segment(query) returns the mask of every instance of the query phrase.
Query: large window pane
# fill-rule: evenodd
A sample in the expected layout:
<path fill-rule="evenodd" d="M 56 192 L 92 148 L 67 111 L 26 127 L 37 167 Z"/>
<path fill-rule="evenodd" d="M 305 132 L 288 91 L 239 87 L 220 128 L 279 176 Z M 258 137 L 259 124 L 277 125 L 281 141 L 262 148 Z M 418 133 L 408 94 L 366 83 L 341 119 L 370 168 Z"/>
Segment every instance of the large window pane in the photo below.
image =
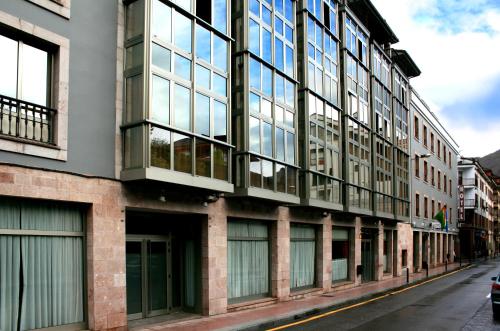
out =
<path fill-rule="evenodd" d="M 261 161 L 258 157 L 250 156 L 250 185 L 256 187 L 261 187 L 262 185 L 261 181 L 262 179 Z"/>
<path fill-rule="evenodd" d="M 284 52 L 283 43 L 280 39 L 276 38 L 275 39 L 275 66 L 279 69 L 283 71 L 284 71 Z"/>
<path fill-rule="evenodd" d="M 272 61 L 272 41 L 271 32 L 266 29 L 263 28 L 262 31 L 262 58 L 266 61 L 271 63 Z"/>
<path fill-rule="evenodd" d="M 204 60 L 209 63 L 211 63 L 211 32 L 199 25 L 196 25 L 196 56 Z"/>
<path fill-rule="evenodd" d="M 213 41 L 214 49 L 214 60 L 213 62 L 214 66 L 224 71 L 225 72 L 227 72 L 227 56 L 228 58 L 227 50 L 228 44 L 226 41 L 219 37 L 214 35 Z"/>
<path fill-rule="evenodd" d="M 190 130 L 191 114 L 191 105 L 190 90 L 180 85 L 176 84 L 175 89 L 174 97 L 175 95 L 174 104 L 174 116 L 175 126 L 181 129 Z"/>
<path fill-rule="evenodd" d="M 156 121 L 166 124 L 169 124 L 169 114 L 170 106 L 169 102 L 170 98 L 169 96 L 170 90 L 170 82 L 167 80 L 153 74 L 152 83 L 152 100 L 151 104 L 152 108 L 151 112 L 152 112 L 151 118 Z"/>
<path fill-rule="evenodd" d="M 150 138 L 151 142 L 151 166 L 163 168 L 170 169 L 170 147 L 171 143 L 170 138 L 170 132 L 156 127 L 152 127 L 151 132 Z"/>
<path fill-rule="evenodd" d="M 259 62 L 252 58 L 250 61 L 249 73 L 250 75 L 250 86 L 256 89 L 260 90 L 261 88 L 261 65 Z"/>
<path fill-rule="evenodd" d="M 290 229 L 290 288 L 299 288 L 307 286 L 313 286 L 315 277 L 315 248 L 316 244 L 315 239 L 315 230 L 313 226 L 309 225 L 295 224 L 291 224 Z"/>
<path fill-rule="evenodd" d="M 226 78 L 214 73 L 213 76 L 213 88 L 214 92 L 218 94 L 223 96 L 227 96 L 227 82 Z"/>
<path fill-rule="evenodd" d="M 278 160 L 285 161 L 285 155 L 284 130 L 280 128 L 276 128 L 276 157 Z"/>
<path fill-rule="evenodd" d="M 48 63 L 48 54 L 44 51 L 30 46 L 24 43 L 22 52 L 20 59 L 23 67 L 21 80 L 22 86 L 22 94 L 20 98 L 26 101 L 32 102 L 40 105 L 47 106 L 47 101 Z"/>
<path fill-rule="evenodd" d="M 191 60 L 177 54 L 175 56 L 175 67 L 174 65 L 175 74 L 187 80 L 191 80 Z"/>
<path fill-rule="evenodd" d="M 265 189 L 274 190 L 274 177 L 273 162 L 266 160 L 262 160 L 262 168 L 263 184 L 263 188 Z"/>
<path fill-rule="evenodd" d="M 258 55 L 260 55 L 260 26 L 254 20 L 250 19 L 249 22 L 249 47 L 252 52 Z"/>
<path fill-rule="evenodd" d="M 264 296 L 269 292 L 269 253 L 268 230 L 267 225 L 263 223 L 246 221 L 229 221 L 228 224 L 228 279 L 227 283 L 229 300 L 259 295 Z"/>
<path fill-rule="evenodd" d="M 199 86 L 203 87 L 208 90 L 210 89 L 210 70 L 202 66 L 197 64 L 196 67 L 196 84 Z"/>
<path fill-rule="evenodd" d="M 227 108 L 225 104 L 218 101 L 214 101 L 214 139 L 222 141 L 227 142 Z"/>
<path fill-rule="evenodd" d="M 262 122 L 263 129 L 262 132 L 262 138 L 263 154 L 270 157 L 273 157 L 273 152 L 272 131 L 272 125 L 266 122 Z"/>
<path fill-rule="evenodd" d="M 275 165 L 276 171 L 277 191 L 285 193 L 286 191 L 286 168 L 285 166 L 280 164 L 277 164 Z"/>
<path fill-rule="evenodd" d="M 293 133 L 287 132 L 287 142 L 286 140 L 287 146 L 287 162 L 291 164 L 295 164 L 295 136 Z"/>
<path fill-rule="evenodd" d="M 144 27 L 144 0 L 140 0 L 135 2 L 131 3 L 127 6 L 126 15 L 126 38 L 127 40 L 137 36 L 143 33 Z"/>
<path fill-rule="evenodd" d="M 174 146 L 174 170 L 182 172 L 191 173 L 192 171 L 192 139 L 184 135 L 178 134 L 173 134 Z"/>
<path fill-rule="evenodd" d="M 214 16 L 213 23 L 214 27 L 218 30 L 224 33 L 227 33 L 227 1 L 229 0 L 214 0 L 213 5 Z"/>
<path fill-rule="evenodd" d="M 297 183 L 296 170 L 295 168 L 287 167 L 287 193 L 290 194 L 296 194 L 297 190 Z"/>
<path fill-rule="evenodd" d="M 204 135 L 208 137 L 210 136 L 210 98 L 197 92 L 196 97 L 196 104 L 195 127 L 195 132 Z"/>
<path fill-rule="evenodd" d="M 138 75 L 126 78 L 126 111 L 125 122 L 132 122 L 137 121 L 143 119 L 143 108 L 142 104 L 143 98 L 143 74 Z"/>
<path fill-rule="evenodd" d="M 174 12 L 174 41 L 175 45 L 188 52 L 191 52 L 191 29 L 192 21 L 178 12 Z"/>
<path fill-rule="evenodd" d="M 214 145 L 214 178 L 224 180 L 228 180 L 228 150 L 227 148 L 222 146 Z"/>
<path fill-rule="evenodd" d="M 272 79 L 272 70 L 264 66 L 263 65 L 262 74 L 262 91 L 265 95 L 270 96 L 272 96 L 272 89 L 273 83 L 272 85 L 273 80 Z"/>
<path fill-rule="evenodd" d="M 0 47 L 2 56 L 2 60 L 0 62 L 0 70 L 2 78 L 0 80 L 0 94 L 15 98 L 17 97 L 17 68 L 18 46 L 18 42 L 0 35 Z"/>
<path fill-rule="evenodd" d="M 164 70 L 169 71 L 171 70 L 171 51 L 158 45 L 154 43 L 152 45 L 152 64 Z M 141 60 L 142 58 L 142 54 L 140 54 L 141 56 Z M 141 50 L 142 52 L 142 48 L 141 46 Z"/>
<path fill-rule="evenodd" d="M 260 122 L 257 118 L 250 116 L 249 127 L 249 133 L 250 139 L 249 143 L 250 147 L 250 151 L 257 153 L 260 153 Z"/>
<path fill-rule="evenodd" d="M 169 42 L 171 41 L 171 8 L 164 4 L 158 0 L 154 0 L 152 10 L 152 35 L 154 38 L 158 38 L 164 41 Z"/>
<path fill-rule="evenodd" d="M 209 177 L 211 176 L 211 144 L 208 142 L 201 139 L 196 139 L 196 174 L 200 176 Z"/>

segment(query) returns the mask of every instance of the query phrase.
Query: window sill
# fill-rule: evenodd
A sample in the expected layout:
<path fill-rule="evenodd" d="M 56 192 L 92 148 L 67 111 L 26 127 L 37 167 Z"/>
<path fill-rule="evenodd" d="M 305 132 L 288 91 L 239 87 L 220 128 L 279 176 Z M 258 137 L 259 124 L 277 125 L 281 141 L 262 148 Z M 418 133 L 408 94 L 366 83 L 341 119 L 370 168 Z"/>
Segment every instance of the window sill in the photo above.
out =
<path fill-rule="evenodd" d="M 9 152 L 29 155 L 36 156 L 44 158 L 53 159 L 63 161 L 67 161 L 67 151 L 60 148 L 60 147 L 29 140 L 5 135 L 0 135 L 0 150 Z"/>

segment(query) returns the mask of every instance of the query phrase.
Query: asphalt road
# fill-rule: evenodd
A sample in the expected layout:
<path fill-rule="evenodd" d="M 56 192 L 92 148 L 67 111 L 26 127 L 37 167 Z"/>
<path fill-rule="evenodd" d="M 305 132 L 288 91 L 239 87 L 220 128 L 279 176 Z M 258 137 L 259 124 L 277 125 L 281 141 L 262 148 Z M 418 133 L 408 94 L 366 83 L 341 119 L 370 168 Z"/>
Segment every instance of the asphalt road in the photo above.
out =
<path fill-rule="evenodd" d="M 487 296 L 490 292 L 491 278 L 500 271 L 500 258 L 475 265 L 470 268 L 400 293 L 354 308 L 336 313 L 332 315 L 285 329 L 288 330 L 382 330 L 386 331 L 397 330 L 409 331 L 414 330 L 461 330 L 465 331 L 500 330 L 500 321 L 495 321 L 492 316 L 491 301 Z"/>

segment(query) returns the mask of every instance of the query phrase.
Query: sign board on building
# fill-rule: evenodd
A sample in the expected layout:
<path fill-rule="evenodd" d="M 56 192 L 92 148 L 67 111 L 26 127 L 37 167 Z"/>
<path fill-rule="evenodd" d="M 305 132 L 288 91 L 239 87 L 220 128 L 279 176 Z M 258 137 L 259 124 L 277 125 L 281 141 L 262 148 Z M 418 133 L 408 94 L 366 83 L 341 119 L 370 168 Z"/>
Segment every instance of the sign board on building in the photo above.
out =
<path fill-rule="evenodd" d="M 465 218 L 464 193 L 464 186 L 459 184 L 458 189 L 459 204 L 458 209 L 458 221 L 461 222 L 465 222 Z"/>

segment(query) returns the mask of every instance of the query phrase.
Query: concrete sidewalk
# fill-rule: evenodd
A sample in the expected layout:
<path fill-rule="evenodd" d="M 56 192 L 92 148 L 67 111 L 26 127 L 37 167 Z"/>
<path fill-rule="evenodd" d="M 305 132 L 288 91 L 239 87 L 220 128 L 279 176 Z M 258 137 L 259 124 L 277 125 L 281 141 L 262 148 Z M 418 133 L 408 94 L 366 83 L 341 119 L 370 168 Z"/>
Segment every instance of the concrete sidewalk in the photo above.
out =
<path fill-rule="evenodd" d="M 408 285 L 406 276 L 402 276 L 368 283 L 353 288 L 338 290 L 334 288 L 331 292 L 290 301 L 281 302 L 263 307 L 250 309 L 213 316 L 198 316 L 187 319 L 170 321 L 133 327 L 129 329 L 134 331 L 191 330 L 227 330 L 258 329 L 293 321 L 310 315 L 352 302 L 359 301 L 390 290 Z M 429 269 L 429 278 L 445 273 L 445 265 Z M 410 284 L 426 279 L 426 272 L 410 274 Z M 454 263 L 447 266 L 448 272 L 459 269 L 459 263 Z M 462 267 L 468 266 L 465 263 Z"/>

